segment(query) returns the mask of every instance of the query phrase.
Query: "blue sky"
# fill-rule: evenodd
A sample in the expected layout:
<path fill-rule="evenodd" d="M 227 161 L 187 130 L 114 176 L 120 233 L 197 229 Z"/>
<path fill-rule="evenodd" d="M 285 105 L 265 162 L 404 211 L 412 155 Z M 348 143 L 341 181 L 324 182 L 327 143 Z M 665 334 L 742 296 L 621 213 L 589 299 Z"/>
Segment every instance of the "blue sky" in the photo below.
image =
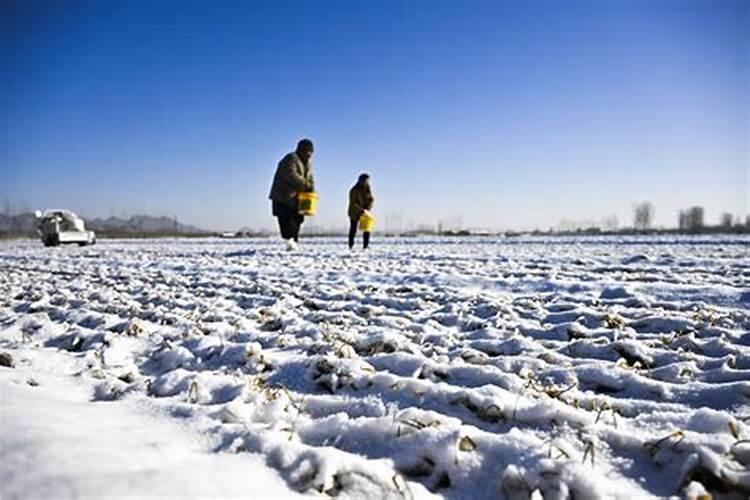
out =
<path fill-rule="evenodd" d="M 315 224 L 330 228 L 346 227 L 347 190 L 363 170 L 371 174 L 380 227 L 424 223 L 500 229 L 548 228 L 563 219 L 590 221 L 616 214 L 623 226 L 631 223 L 633 203 L 646 199 L 655 205 L 657 225 L 674 226 L 678 209 L 697 204 L 705 207 L 709 223 L 725 211 L 744 216 L 748 210 L 748 116 L 750 112 L 750 9 L 745 1 L 354 1 L 244 2 L 138 1 L 4 1 L 0 9 L 0 200 L 13 209 L 67 206 L 87 216 L 176 215 L 180 220 L 210 229 L 275 228 L 267 196 L 276 163 L 303 136 L 315 140 L 314 170 L 321 201 Z"/>

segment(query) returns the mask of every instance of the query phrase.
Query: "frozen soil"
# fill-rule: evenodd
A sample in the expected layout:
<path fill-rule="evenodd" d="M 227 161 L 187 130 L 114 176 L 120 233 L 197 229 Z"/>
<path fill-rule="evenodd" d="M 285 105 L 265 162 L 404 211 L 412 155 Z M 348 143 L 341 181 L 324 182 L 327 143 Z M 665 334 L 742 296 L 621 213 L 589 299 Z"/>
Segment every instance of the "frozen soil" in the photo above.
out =
<path fill-rule="evenodd" d="M 43 420 L 46 400 L 76 387 L 83 423 L 116 411 L 133 429 L 131 439 L 153 439 L 153 426 L 180 425 L 178 444 L 193 432 L 205 452 L 179 469 L 225 467 L 220 481 L 243 488 L 209 490 L 215 495 L 256 494 L 242 478 L 254 475 L 266 477 L 277 495 L 279 481 L 288 493 L 322 493 L 354 498 L 598 498 L 660 496 L 746 498 L 750 492 L 750 239 L 741 237 L 454 239 L 375 239 L 371 251 L 349 253 L 342 239 L 307 239 L 298 252 L 285 252 L 277 239 L 103 241 L 92 247 L 43 248 L 39 242 L 6 242 L 0 245 L 0 357 L 0 391 L 5 431 L 0 431 L 0 452 L 11 458 L 0 465 L 7 495 L 23 497 L 27 485 L 17 477 L 33 466 L 19 459 L 8 429 L 22 429 L 22 419 Z M 70 496 L 90 494 L 91 478 Z M 71 439 L 84 441 L 88 433 L 78 428 Z M 173 440 L 162 438 L 155 447 L 169 447 Z M 43 450 L 47 441 L 42 436 L 33 445 Z M 98 417 L 88 408 L 107 407 Z M 150 455 L 155 471 L 163 461 Z"/>

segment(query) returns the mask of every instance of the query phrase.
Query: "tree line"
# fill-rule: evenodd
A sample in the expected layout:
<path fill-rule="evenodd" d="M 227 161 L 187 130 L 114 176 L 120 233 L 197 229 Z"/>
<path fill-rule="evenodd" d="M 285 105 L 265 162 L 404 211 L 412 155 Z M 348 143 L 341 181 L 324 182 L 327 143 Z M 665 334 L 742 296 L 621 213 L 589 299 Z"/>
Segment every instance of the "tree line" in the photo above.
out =
<path fill-rule="evenodd" d="M 696 233 L 713 232 L 750 232 L 750 215 L 746 216 L 744 221 L 738 216 L 734 216 L 730 213 L 726 212 L 722 213 L 718 224 L 710 225 L 706 223 L 704 207 L 698 206 L 693 206 L 678 211 L 677 227 L 680 232 Z M 655 210 L 653 204 L 649 202 L 641 202 L 635 204 L 633 210 L 633 226 L 636 231 L 649 231 L 653 229 L 653 223 Z"/>

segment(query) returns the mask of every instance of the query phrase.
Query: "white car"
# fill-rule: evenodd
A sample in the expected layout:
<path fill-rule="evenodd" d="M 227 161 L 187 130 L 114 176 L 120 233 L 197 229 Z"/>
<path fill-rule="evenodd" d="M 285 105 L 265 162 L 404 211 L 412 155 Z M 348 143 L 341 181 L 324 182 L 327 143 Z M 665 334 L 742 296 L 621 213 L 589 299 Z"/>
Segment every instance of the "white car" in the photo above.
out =
<path fill-rule="evenodd" d="M 96 237 L 94 232 L 85 230 L 83 219 L 70 210 L 60 209 L 49 209 L 42 212 L 38 210 L 35 214 L 37 217 L 37 230 L 45 246 L 54 246 L 66 243 L 76 243 L 82 246 L 96 243 Z"/>

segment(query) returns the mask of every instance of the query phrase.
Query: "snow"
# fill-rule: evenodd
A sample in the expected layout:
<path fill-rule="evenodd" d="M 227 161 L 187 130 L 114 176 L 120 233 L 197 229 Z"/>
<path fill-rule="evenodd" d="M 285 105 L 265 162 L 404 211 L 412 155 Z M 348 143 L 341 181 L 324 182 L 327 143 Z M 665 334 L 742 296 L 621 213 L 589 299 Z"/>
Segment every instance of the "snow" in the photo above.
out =
<path fill-rule="evenodd" d="M 376 238 L 368 252 L 350 252 L 340 238 L 303 239 L 298 251 L 288 253 L 278 240 L 175 239 L 101 242 L 92 247 L 45 248 L 35 242 L 7 242 L 0 244 L 0 355 L 0 386 L 0 498 L 151 496 L 191 497 L 267 497 L 322 493 L 350 498 L 626 498 L 652 496 L 746 498 L 750 490 L 750 313 L 747 308 L 750 274 L 747 237 L 674 237 L 500 238 Z"/>
<path fill-rule="evenodd" d="M 277 472 L 269 468 L 261 457 L 211 452 L 220 442 L 208 432 L 201 432 L 200 426 L 174 421 L 143 399 L 127 398 L 115 403 L 92 402 L 86 383 L 81 384 L 73 377 L 48 371 L 50 367 L 62 368 L 70 363 L 55 352 L 41 350 L 22 354 L 23 359 L 44 364 L 44 369 L 0 369 L 0 393 L 2 397 L 0 443 L 3 458 L 0 479 L 3 498 L 96 498 L 128 496 L 162 496 L 187 498 L 244 496 L 250 492 L 267 497 L 286 497 L 293 495 Z"/>

